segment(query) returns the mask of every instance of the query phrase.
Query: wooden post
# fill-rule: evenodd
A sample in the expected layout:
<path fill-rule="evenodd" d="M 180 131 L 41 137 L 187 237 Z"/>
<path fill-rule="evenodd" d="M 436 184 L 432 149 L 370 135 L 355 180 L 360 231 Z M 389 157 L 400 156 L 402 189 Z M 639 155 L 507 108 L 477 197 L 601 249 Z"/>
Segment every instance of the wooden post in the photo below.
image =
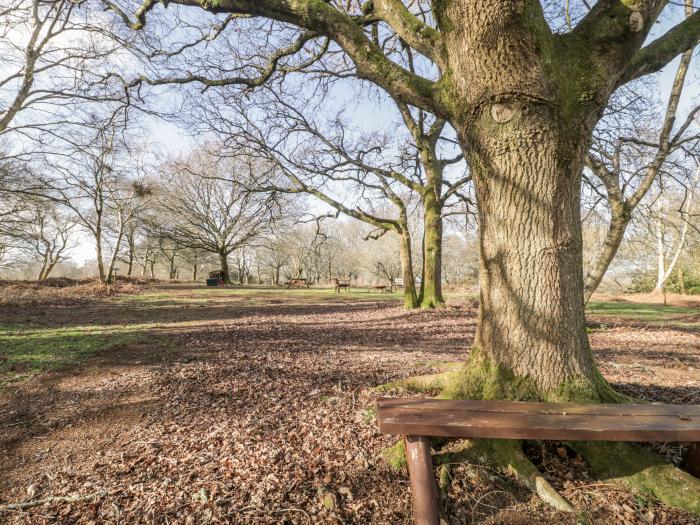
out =
<path fill-rule="evenodd" d="M 430 438 L 425 436 L 404 436 L 404 441 L 411 489 L 414 525 L 439 525 L 440 521 L 439 516 L 437 489 L 432 465 Z"/>
<path fill-rule="evenodd" d="M 700 478 L 700 442 L 692 442 L 689 446 L 684 459 L 683 466 L 690 474 L 696 477 Z"/>

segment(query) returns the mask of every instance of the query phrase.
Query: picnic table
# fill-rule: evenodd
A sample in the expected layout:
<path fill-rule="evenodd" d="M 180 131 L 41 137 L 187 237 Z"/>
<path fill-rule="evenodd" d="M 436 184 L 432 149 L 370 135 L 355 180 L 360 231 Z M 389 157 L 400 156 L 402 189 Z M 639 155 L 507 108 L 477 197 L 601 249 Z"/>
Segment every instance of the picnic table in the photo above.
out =
<path fill-rule="evenodd" d="M 287 289 L 294 288 L 309 288 L 310 286 L 307 279 L 305 278 L 294 278 L 287 281 L 286 286 Z"/>

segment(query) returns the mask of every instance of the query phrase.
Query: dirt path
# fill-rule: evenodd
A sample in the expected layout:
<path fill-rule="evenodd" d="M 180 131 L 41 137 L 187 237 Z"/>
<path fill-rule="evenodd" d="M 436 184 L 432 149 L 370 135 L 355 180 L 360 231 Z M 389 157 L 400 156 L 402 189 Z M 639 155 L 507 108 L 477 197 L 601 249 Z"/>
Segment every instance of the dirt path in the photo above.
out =
<path fill-rule="evenodd" d="M 10 314 L 40 324 L 99 322 L 173 322 L 167 336 L 100 354 L 78 369 L 44 374 L 0 392 L 0 501 L 20 501 L 34 497 L 100 493 L 99 497 L 77 503 L 45 506 L 0 516 L 12 523 L 408 523 L 411 508 L 405 473 L 391 471 L 376 455 L 393 440 L 377 434 L 371 411 L 375 385 L 411 374 L 430 372 L 430 362 L 458 360 L 466 352 L 473 335 L 476 311 L 466 306 L 426 312 L 407 312 L 387 301 L 327 300 L 324 304 L 269 297 L 264 301 L 247 302 L 238 298 L 208 304 L 182 304 L 102 301 L 88 309 L 76 306 Z M 591 334 L 604 374 L 621 389 L 649 399 L 700 404 L 700 338 L 696 333 L 616 328 Z M 592 523 L 696 523 L 685 513 L 657 505 L 591 479 L 584 464 L 564 447 L 549 443 L 531 447 L 530 454 L 574 505 L 589 511 Z M 453 523 L 575 523 L 570 516 L 555 513 L 527 492 L 515 488 L 507 475 L 478 467 L 459 467 L 450 487 L 449 514 Z"/>

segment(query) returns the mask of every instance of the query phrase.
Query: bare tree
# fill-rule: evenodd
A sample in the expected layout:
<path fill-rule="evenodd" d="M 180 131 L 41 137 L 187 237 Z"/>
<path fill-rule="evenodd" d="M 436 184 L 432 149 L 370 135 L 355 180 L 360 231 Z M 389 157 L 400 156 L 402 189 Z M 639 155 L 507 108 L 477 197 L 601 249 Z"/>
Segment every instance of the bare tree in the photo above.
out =
<path fill-rule="evenodd" d="M 40 281 L 47 279 L 58 263 L 67 259 L 67 252 L 75 246 L 73 235 L 77 225 L 71 216 L 61 211 L 56 203 L 46 199 L 32 198 L 24 198 L 22 202 L 21 210 L 16 213 L 9 225 L 0 226 L 0 234 L 13 239 L 15 248 L 26 255 L 31 260 L 39 263 L 39 268 L 36 279 Z"/>
<path fill-rule="evenodd" d="M 4 153 L 15 156 L 22 154 L 22 146 L 31 146 L 45 152 L 52 141 L 58 141 L 62 147 L 72 142 L 72 134 L 68 129 L 78 129 L 84 121 L 82 116 L 88 113 L 90 107 L 104 103 L 122 104 L 126 99 L 121 84 L 106 74 L 116 63 L 111 61 L 125 42 L 110 34 L 109 21 L 85 0 L 7 0 L 0 9 L 0 53 L 3 57 L 3 68 L 0 74 L 0 137 L 12 137 L 15 148 Z"/>
<path fill-rule="evenodd" d="M 77 147 L 71 161 L 51 166 L 44 178 L 41 191 L 47 197 L 71 210 L 80 226 L 91 234 L 96 248 L 96 258 L 99 277 L 102 282 L 107 282 L 111 279 L 128 225 L 148 202 L 150 191 L 143 170 L 142 158 L 129 148 L 122 133 L 113 124 L 98 126 L 93 140 Z M 111 251 L 105 266 L 105 250 L 111 240 Z"/>
<path fill-rule="evenodd" d="M 693 128 L 693 121 L 700 111 L 700 104 L 690 110 L 685 118 L 678 120 L 678 110 L 686 78 L 691 62 L 694 48 L 690 48 L 682 54 L 675 76 L 660 128 L 656 137 L 625 133 L 627 129 L 621 130 L 624 134 L 610 139 L 610 131 L 599 134 L 587 159 L 587 165 L 602 184 L 603 189 L 594 188 L 597 193 L 604 197 L 609 207 L 610 219 L 604 241 L 585 277 L 584 300 L 587 302 L 602 280 L 621 244 L 628 225 L 637 207 L 647 194 L 654 182 L 674 160 L 674 156 L 683 155 L 686 148 L 697 147 L 700 131 Z M 639 97 L 638 93 L 631 93 L 620 101 L 623 106 L 630 105 L 630 99 Z M 692 16 L 693 10 L 691 0 L 685 0 L 686 16 Z M 633 113 L 629 116 L 635 129 L 640 115 Z M 680 126 L 674 125 L 680 120 Z"/>
<path fill-rule="evenodd" d="M 225 283 L 231 284 L 228 257 L 233 251 L 250 244 L 270 230 L 272 224 L 281 213 L 283 204 L 280 196 L 247 191 L 244 183 L 251 177 L 245 165 L 230 159 L 220 159 L 205 152 L 197 152 L 185 160 L 170 163 L 165 169 L 164 182 L 165 190 L 158 194 L 158 205 L 163 214 L 158 224 L 158 233 L 182 247 L 218 254 Z"/>
<path fill-rule="evenodd" d="M 670 219 L 671 213 L 662 182 L 654 206 L 654 212 L 651 218 L 654 226 L 654 233 L 657 256 L 657 274 L 654 292 L 665 295 L 666 283 L 675 268 L 681 254 L 685 247 L 689 228 L 693 219 L 693 199 L 700 176 L 700 168 L 696 168 L 696 172 L 688 189 L 685 193 L 679 212 L 680 225 L 674 225 Z"/>

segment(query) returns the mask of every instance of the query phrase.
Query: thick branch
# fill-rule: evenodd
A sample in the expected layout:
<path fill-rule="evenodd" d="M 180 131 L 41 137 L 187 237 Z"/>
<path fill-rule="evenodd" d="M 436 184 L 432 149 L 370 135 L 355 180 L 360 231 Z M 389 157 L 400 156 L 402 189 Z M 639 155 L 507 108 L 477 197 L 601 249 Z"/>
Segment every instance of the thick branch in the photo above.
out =
<path fill-rule="evenodd" d="M 400 38 L 420 53 L 429 58 L 442 69 L 447 69 L 447 57 L 442 35 L 435 29 L 426 24 L 408 10 L 401 0 L 375 0 L 368 4 L 373 7 L 373 13 L 390 25 Z"/>
<path fill-rule="evenodd" d="M 360 23 L 354 18 L 321 0 L 298 0 L 293 2 L 281 0 L 173 0 L 176 4 L 199 7 L 213 13 L 247 14 L 271 19 L 292 24 L 331 38 L 345 51 L 355 64 L 358 77 L 373 82 L 388 92 L 410 104 L 435 112 L 445 114 L 439 103 L 439 85 L 407 70 L 386 57 L 379 46 L 367 38 Z M 146 0 L 137 13 L 145 13 L 150 9 L 152 0 Z M 138 30 L 141 25 L 128 24 Z M 106 3 L 109 9 L 115 10 L 112 4 Z"/>
<path fill-rule="evenodd" d="M 696 11 L 684 21 L 671 29 L 665 34 L 638 51 L 629 64 L 617 85 L 621 85 L 635 79 L 658 71 L 680 54 L 691 49 L 700 43 L 700 11 Z"/>

